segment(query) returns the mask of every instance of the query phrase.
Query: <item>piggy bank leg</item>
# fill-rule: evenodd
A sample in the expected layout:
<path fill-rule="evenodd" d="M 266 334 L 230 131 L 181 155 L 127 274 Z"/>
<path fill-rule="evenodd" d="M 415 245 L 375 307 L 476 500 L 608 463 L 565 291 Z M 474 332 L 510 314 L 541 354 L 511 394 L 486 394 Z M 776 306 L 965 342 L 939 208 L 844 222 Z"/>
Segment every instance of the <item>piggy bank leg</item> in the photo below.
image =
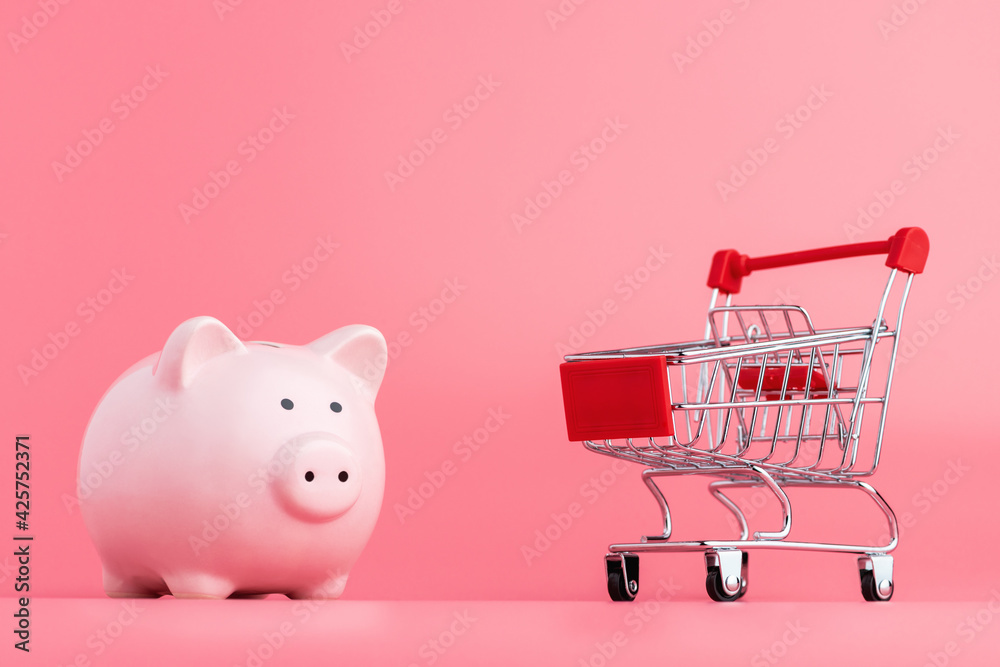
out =
<path fill-rule="evenodd" d="M 236 587 L 229 581 L 223 578 L 203 573 L 176 573 L 164 576 L 165 583 L 170 592 L 175 598 L 190 599 L 224 599 L 231 595 Z"/>
<path fill-rule="evenodd" d="M 134 579 L 125 579 L 105 569 L 103 573 L 103 588 L 108 596 L 114 598 L 153 598 L 162 596 L 163 585 L 160 581 L 158 587 L 151 582 L 140 582 Z"/>
<path fill-rule="evenodd" d="M 348 573 L 333 576 L 318 587 L 298 590 L 288 593 L 288 596 L 293 599 L 338 599 L 343 594 L 348 577 Z"/>

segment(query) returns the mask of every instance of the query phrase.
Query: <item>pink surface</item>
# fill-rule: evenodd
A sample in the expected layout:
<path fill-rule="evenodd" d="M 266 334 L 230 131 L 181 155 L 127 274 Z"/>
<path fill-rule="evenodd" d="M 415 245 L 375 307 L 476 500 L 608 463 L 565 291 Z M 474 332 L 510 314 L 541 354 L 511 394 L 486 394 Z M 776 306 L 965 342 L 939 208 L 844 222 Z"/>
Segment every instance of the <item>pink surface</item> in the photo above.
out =
<path fill-rule="evenodd" d="M 830 605 L 812 623 L 835 617 L 840 632 L 806 650 L 824 657 L 856 628 L 875 646 L 878 615 L 920 620 L 910 662 L 943 643 L 965 609 L 986 599 L 1000 580 L 990 566 L 998 538 L 993 521 L 997 358 L 989 346 L 998 324 L 996 168 L 1000 7 L 985 3 L 854 2 L 831 4 L 715 0 L 711 3 L 421 2 L 258 3 L 252 2 L 68 3 L 16 0 L 0 9 L 4 29 L 0 244 L 4 326 L 2 430 L 7 449 L 0 479 L 6 534 L 13 532 L 13 436 L 31 434 L 32 593 L 38 606 L 73 624 L 80 644 L 119 604 L 45 601 L 43 597 L 101 596 L 99 563 L 73 501 L 78 451 L 87 420 L 105 389 L 129 365 L 160 348 L 177 323 L 196 315 L 216 316 L 243 338 L 304 343 L 338 326 L 359 322 L 379 327 L 391 344 L 387 375 L 376 406 L 385 444 L 387 483 L 383 513 L 346 589 L 346 600 L 604 600 L 601 559 L 607 544 L 656 530 L 657 512 L 634 467 L 595 456 L 566 441 L 557 365 L 565 352 L 684 340 L 700 336 L 708 292 L 704 284 L 713 251 L 730 247 L 754 255 L 886 238 L 900 226 L 922 226 L 932 239 L 927 271 L 915 283 L 876 485 L 898 512 L 902 523 L 893 606 Z M 750 607 L 669 612 L 679 642 L 694 649 L 723 618 L 740 617 L 760 641 L 717 646 L 746 658 L 784 626 L 784 611 L 766 628 L 753 611 L 760 601 L 860 600 L 853 557 L 758 552 L 752 558 Z M 803 303 L 823 326 L 865 324 L 884 273 L 880 260 L 865 258 L 820 268 L 802 267 L 751 275 L 743 284 L 750 301 Z M 875 539 L 883 530 L 871 508 L 844 495 L 800 493 L 794 529 L 814 538 Z M 360 605 L 324 612 L 409 633 L 403 661 L 450 617 L 452 606 Z M 679 537 L 729 536 L 731 528 L 698 479 L 668 485 Z M 493 639 L 467 645 L 470 652 L 501 640 L 544 648 L 547 623 L 564 623 L 543 605 L 527 608 L 542 630 L 497 604 Z M 643 558 L 643 582 L 674 576 L 702 599 L 703 564 L 698 554 Z M 562 627 L 581 656 L 608 634 L 597 620 Z M 124 653 L 165 636 L 148 628 L 114 648 Z M 12 555 L 0 556 L 0 595 L 12 595 Z M 65 626 L 38 622 L 39 647 Z M 760 519 L 777 509 L 746 497 Z M 191 633 L 212 633 L 174 610 Z M 607 623 L 618 623 L 624 608 L 606 607 Z M 240 660 L 241 639 L 220 660 Z M 965 600 L 939 607 L 903 602 Z M 149 609 L 182 610 L 166 600 Z"/>
<path fill-rule="evenodd" d="M 319 664 L 427 666 L 532 664 L 601 667 L 609 665 L 688 664 L 771 666 L 869 664 L 928 666 L 995 664 L 1000 647 L 1000 591 L 986 592 L 976 601 L 937 603 L 741 603 L 683 602 L 690 593 L 667 579 L 658 588 L 630 605 L 602 602 L 436 601 L 291 601 L 286 599 L 229 601 L 40 599 L 37 609 L 52 632 L 38 632 L 38 650 L 24 663 L 63 667 L 71 665 L 217 665 L 250 667 Z"/>

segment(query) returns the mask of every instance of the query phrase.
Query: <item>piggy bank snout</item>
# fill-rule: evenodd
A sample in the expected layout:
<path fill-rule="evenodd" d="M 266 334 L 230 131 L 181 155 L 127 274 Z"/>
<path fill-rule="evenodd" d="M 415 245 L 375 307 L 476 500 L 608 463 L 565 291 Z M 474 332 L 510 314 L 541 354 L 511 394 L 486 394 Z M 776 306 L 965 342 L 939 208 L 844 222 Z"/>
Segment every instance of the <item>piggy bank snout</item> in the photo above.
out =
<path fill-rule="evenodd" d="M 350 449 L 332 439 L 320 436 L 304 438 L 283 448 L 277 455 L 287 460 L 279 478 L 275 480 L 276 492 L 289 513 L 303 520 L 315 522 L 332 520 L 345 513 L 357 502 L 362 490 L 362 474 L 360 465 Z"/>

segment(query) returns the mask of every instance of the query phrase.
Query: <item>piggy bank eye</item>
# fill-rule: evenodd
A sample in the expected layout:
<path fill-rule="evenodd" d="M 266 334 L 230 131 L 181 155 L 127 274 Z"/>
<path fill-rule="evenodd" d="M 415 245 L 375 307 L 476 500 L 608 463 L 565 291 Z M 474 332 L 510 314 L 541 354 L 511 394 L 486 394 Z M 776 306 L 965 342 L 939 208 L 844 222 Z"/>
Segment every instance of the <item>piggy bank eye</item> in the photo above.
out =
<path fill-rule="evenodd" d="M 293 402 L 289 399 L 285 398 L 281 400 L 281 406 L 286 410 L 291 410 L 294 406 Z"/>
<path fill-rule="evenodd" d="M 338 402 L 332 402 L 330 405 L 331 410 L 335 413 L 340 413 L 343 409 L 341 404 Z"/>

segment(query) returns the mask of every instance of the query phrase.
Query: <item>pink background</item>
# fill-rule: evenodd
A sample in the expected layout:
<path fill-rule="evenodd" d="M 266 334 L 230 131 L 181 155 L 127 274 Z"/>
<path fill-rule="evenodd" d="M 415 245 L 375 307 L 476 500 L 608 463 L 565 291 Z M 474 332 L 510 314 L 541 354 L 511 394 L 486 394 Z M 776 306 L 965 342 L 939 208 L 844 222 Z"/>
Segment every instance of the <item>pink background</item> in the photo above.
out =
<path fill-rule="evenodd" d="M 559 348 L 610 298 L 613 310 L 578 348 L 582 351 L 700 337 L 708 294 L 704 281 L 712 252 L 728 246 L 753 255 L 887 237 L 901 226 L 922 226 L 933 243 L 926 274 L 917 278 L 904 328 L 924 331 L 897 372 L 881 468 L 872 481 L 898 512 L 914 515 L 896 553 L 896 601 L 986 600 L 1000 581 L 989 554 L 999 545 L 992 515 L 997 359 L 990 346 L 998 322 L 995 272 L 1000 48 L 995 38 L 1000 9 L 988 3 L 855 2 L 831 4 L 715 0 L 703 3 L 519 2 L 243 2 L 220 14 L 221 2 L 50 4 L 18 0 L 0 10 L 4 30 L 0 240 L 4 325 L 2 434 L 8 444 L 0 494 L 12 506 L 13 435 L 28 432 L 32 443 L 33 595 L 101 598 L 99 562 L 71 498 L 82 431 L 103 390 L 130 364 L 160 347 L 177 324 L 193 315 L 213 315 L 247 338 L 301 344 L 346 323 L 371 323 L 397 343 L 378 402 L 388 467 L 385 506 L 372 540 L 352 574 L 344 600 L 605 600 L 602 556 L 608 543 L 655 532 L 658 514 L 633 465 L 624 468 L 566 441 L 558 378 Z M 885 271 L 871 258 L 751 276 L 744 285 L 748 303 L 801 302 L 822 325 L 868 324 Z M 853 557 L 756 552 L 748 601 L 860 601 Z M 815 539 L 872 539 L 882 532 L 876 512 L 852 497 L 798 494 L 796 527 Z M 726 517 L 695 478 L 667 486 L 681 538 L 729 535 Z M 686 583 L 678 599 L 704 601 L 702 557 L 689 555 L 643 557 L 644 597 L 662 576 Z M 529 564 L 524 551 L 575 501 L 584 513 Z M 456 472 L 401 521 L 398 508 L 449 460 Z M 475 453 L 454 444 L 484 426 L 492 409 L 509 416 Z M 66 343 L 36 376 L 18 371 L 54 340 Z M 735 192 L 719 192 L 735 165 L 764 154 Z M 81 143 L 98 144 L 70 171 L 53 165 Z M 415 167 L 398 180 L 385 178 L 418 147 Z M 116 295 L 106 290 L 116 270 L 135 277 Z M 653 251 L 670 255 L 649 274 L 640 270 Z M 8 571 L 0 571 L 1 595 L 12 594 Z M 337 248 L 314 256 L 320 238 Z M 858 228 L 859 207 L 874 216 Z M 649 278 L 634 290 L 621 281 Z"/>

